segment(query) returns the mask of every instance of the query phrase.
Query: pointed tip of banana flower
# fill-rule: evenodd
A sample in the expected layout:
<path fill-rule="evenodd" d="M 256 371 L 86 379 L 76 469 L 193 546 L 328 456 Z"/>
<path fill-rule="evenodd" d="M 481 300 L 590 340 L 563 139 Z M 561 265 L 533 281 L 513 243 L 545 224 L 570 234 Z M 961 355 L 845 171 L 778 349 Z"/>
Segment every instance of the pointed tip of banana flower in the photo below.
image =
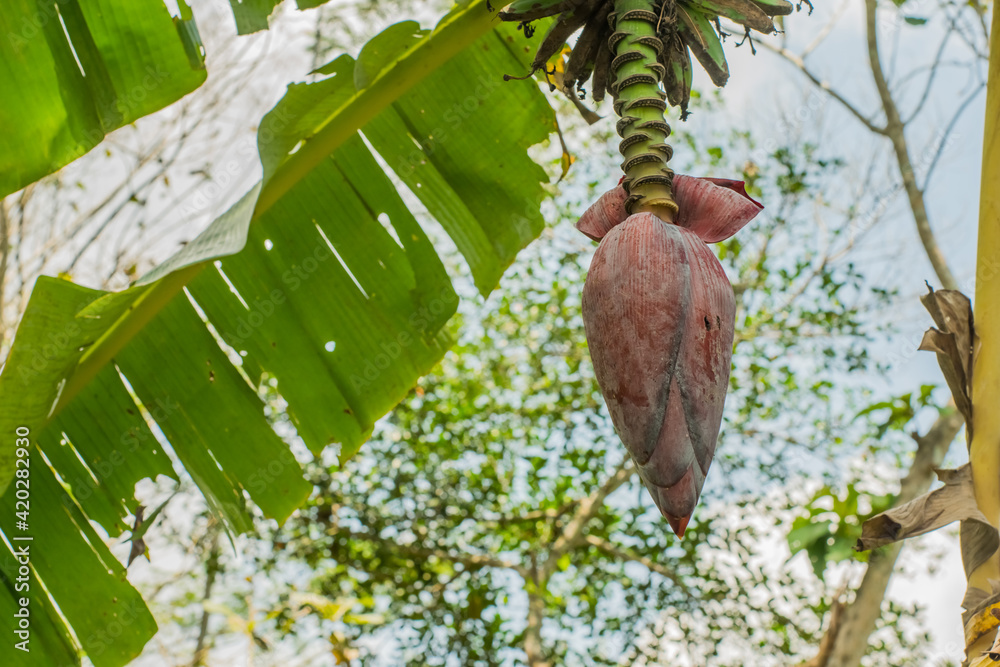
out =
<path fill-rule="evenodd" d="M 670 485 L 664 486 L 660 480 L 671 476 L 667 471 L 672 469 L 676 475 L 674 464 L 687 458 L 683 447 L 669 446 L 669 440 L 662 443 L 658 442 L 652 456 L 645 465 L 639 465 L 640 476 L 651 495 L 657 508 L 670 525 L 677 536 L 682 539 L 697 503 L 705 477 L 701 472 L 700 464 L 689 464 L 686 471 Z M 698 457 L 696 444 L 691 442 L 688 446 L 694 456 Z M 667 410 L 677 405 L 675 402 L 673 406 L 668 405 Z M 707 461 L 711 460 L 710 453 Z"/>
<path fill-rule="evenodd" d="M 672 529 L 679 539 L 683 539 L 686 529 L 691 517 L 690 515 L 683 517 L 675 517 L 666 515 L 667 520 Z"/>
<path fill-rule="evenodd" d="M 729 238 L 745 226 L 763 209 L 763 205 L 748 196 L 743 181 L 713 178 L 700 178 L 676 174 L 674 178 L 674 195 L 679 207 L 678 216 L 673 223 L 695 232 L 705 243 L 715 243 Z M 585 212 L 576 225 L 577 229 L 593 240 L 599 241 L 613 228 L 628 218 L 625 202 L 628 196 L 621 185 L 605 193 Z"/>

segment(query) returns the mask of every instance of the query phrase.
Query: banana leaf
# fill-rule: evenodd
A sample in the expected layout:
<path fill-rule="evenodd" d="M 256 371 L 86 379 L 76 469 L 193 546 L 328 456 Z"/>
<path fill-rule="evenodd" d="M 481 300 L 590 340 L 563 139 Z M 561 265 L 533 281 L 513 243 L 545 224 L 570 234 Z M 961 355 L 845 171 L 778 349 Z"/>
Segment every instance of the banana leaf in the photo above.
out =
<path fill-rule="evenodd" d="M 0 546 L 0 613 L 15 614 L 26 583 L 31 601 L 31 652 L 15 656 L 24 665 L 78 664 L 83 653 L 98 667 L 125 665 L 157 630 L 154 619 L 100 535 L 120 536 L 137 504 L 132 492 L 138 480 L 187 471 L 231 535 L 251 530 L 251 503 L 265 516 L 283 522 L 312 490 L 284 439 L 276 434 L 258 390 L 272 386 L 285 402 L 293 426 L 312 453 L 334 445 L 343 458 L 357 451 L 379 419 L 442 357 L 452 342 L 445 328 L 459 301 L 440 254 L 424 229 L 429 222 L 440 226 L 463 255 L 480 292 L 487 295 L 516 256 L 544 227 L 539 210 L 548 177 L 527 152 L 556 129 L 554 113 L 536 84 L 502 82 L 502 74 L 526 71 L 532 50 L 521 33 L 497 22 L 479 1 L 455 9 L 431 32 L 407 22 L 390 28 L 367 44 L 356 60 L 344 55 L 320 69 L 321 80 L 294 85 L 261 123 L 257 139 L 264 179 L 177 255 L 124 292 L 101 292 L 55 278 L 38 279 L 0 378 L 0 431 L 7 440 L 0 449 L 0 530 L 14 550 L 30 545 L 30 565 L 22 583 L 17 554 Z M 19 491 L 30 493 L 30 510 L 23 519 L 16 514 Z M 23 457 L 13 445 L 14 434 L 29 433 Z M 29 489 L 15 483 L 23 479 L 21 459 L 30 459 Z M 427 213 L 411 212 L 417 200 Z"/>

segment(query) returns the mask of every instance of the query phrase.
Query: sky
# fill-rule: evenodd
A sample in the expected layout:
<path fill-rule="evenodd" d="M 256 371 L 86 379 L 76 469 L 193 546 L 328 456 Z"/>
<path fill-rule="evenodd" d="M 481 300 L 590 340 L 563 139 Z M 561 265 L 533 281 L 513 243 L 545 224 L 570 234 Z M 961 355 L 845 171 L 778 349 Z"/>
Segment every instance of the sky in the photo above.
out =
<path fill-rule="evenodd" d="M 872 259 L 868 274 L 900 289 L 899 305 L 888 314 L 900 332 L 873 345 L 871 355 L 900 359 L 884 388 L 898 395 L 923 384 L 943 384 L 934 355 L 915 351 L 921 335 L 931 322 L 916 297 L 926 292 L 924 281 L 940 287 L 918 241 L 901 192 L 888 209 L 887 219 L 863 241 L 859 255 Z M 748 122 L 762 138 L 775 126 L 775 108 L 796 109 L 792 117 L 823 124 L 842 154 L 867 156 L 878 142 L 887 153 L 889 140 L 874 137 L 836 103 L 812 88 L 804 95 L 804 77 L 793 67 L 762 48 L 756 58 L 745 48 L 728 50 L 732 77 L 723 94 L 729 114 Z M 930 219 L 945 254 L 964 292 L 971 297 L 974 289 L 975 250 L 985 97 L 984 90 L 971 102 L 955 127 L 926 193 Z M 954 527 L 919 539 L 900 561 L 906 576 L 894 575 L 888 595 L 901 601 L 924 603 L 928 628 L 935 640 L 926 664 L 935 665 L 943 659 L 959 660 L 964 646 L 959 607 L 966 588 Z M 879 106 L 868 64 L 863 2 L 817 3 L 813 16 L 795 15 L 787 23 L 788 48 L 797 53 L 811 41 L 817 27 L 836 17 L 836 27 L 806 61 L 812 71 L 869 115 Z M 888 58 L 895 45 L 894 64 L 898 79 L 914 68 L 931 62 L 942 33 L 935 28 L 911 26 L 901 19 L 905 16 L 921 17 L 935 8 L 928 0 L 907 3 L 901 11 L 880 10 L 880 44 Z M 964 72 L 944 69 L 923 114 L 917 117 L 907 134 L 919 180 L 959 100 L 970 92 L 970 77 Z M 911 78 L 903 109 L 911 108 L 927 75 Z M 966 459 L 960 435 L 949 456 L 947 466 L 961 465 Z M 884 187 L 886 178 L 899 179 L 893 163 L 865 189 Z M 949 47 L 944 58 L 957 58 L 963 50 Z M 922 415 L 925 428 L 934 416 Z M 944 554 L 939 562 L 933 554 Z"/>

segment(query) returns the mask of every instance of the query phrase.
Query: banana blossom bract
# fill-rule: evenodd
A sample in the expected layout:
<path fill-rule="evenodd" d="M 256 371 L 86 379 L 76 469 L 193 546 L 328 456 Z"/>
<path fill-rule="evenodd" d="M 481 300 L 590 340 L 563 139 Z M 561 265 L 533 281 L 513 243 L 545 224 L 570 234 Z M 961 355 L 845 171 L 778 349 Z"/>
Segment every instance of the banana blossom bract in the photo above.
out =
<path fill-rule="evenodd" d="M 629 216 L 625 208 L 626 191 L 620 186 L 604 194 L 581 218 L 576 228 L 599 243 L 584 286 L 582 306 L 586 335 L 597 379 L 617 432 L 637 466 L 640 477 L 677 536 L 682 538 L 702 489 L 716 447 L 728 382 L 735 324 L 735 300 L 732 287 L 716 256 L 706 244 L 729 239 L 764 208 L 746 194 L 743 182 L 676 175 L 672 184 L 679 211 L 674 223 L 668 223 L 649 212 Z"/>

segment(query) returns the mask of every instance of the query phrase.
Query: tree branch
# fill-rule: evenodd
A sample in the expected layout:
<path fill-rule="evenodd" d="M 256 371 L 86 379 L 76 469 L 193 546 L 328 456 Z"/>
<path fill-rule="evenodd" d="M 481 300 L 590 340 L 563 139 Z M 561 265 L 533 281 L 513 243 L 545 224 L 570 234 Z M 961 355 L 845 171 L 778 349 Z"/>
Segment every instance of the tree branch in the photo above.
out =
<path fill-rule="evenodd" d="M 802 51 L 799 56 L 802 60 L 815 50 L 829 35 L 836 24 L 845 12 L 849 4 L 846 0 L 841 2 L 839 6 L 827 22 L 816 34 L 812 40 Z"/>
<path fill-rule="evenodd" d="M 833 639 L 824 641 L 832 645 L 825 662 L 808 662 L 809 667 L 857 667 L 868 648 L 868 640 L 881 613 L 881 607 L 902 543 L 897 543 L 872 552 L 865 574 L 852 602 L 844 608 L 838 623 L 831 621 L 827 632 L 835 635 Z M 915 457 L 906 476 L 901 481 L 901 488 L 896 500 L 897 507 L 927 492 L 934 480 L 934 469 L 940 465 L 950 446 L 963 425 L 963 417 L 950 405 L 949 410 L 940 416 L 924 436 L 913 435 L 917 445 Z M 822 643 L 819 655 L 823 653 Z"/>
<path fill-rule="evenodd" d="M 614 558 L 624 561 L 636 562 L 644 566 L 649 570 L 670 580 L 689 598 L 693 597 L 691 590 L 676 572 L 658 563 L 647 557 L 637 554 L 626 548 L 617 546 L 607 540 L 588 534 L 585 538 L 585 542 Z"/>
<path fill-rule="evenodd" d="M 843 613 L 845 606 L 842 599 L 845 590 L 840 590 L 832 605 L 826 632 L 821 640 L 818 653 L 811 659 L 796 666 L 798 667 L 829 667 L 830 655 L 837 639 L 840 635 Z"/>
<path fill-rule="evenodd" d="M 950 29 L 942 39 L 935 56 L 921 97 L 913 110 L 907 119 L 903 122 L 904 126 L 917 117 L 928 99 L 939 68 L 943 61 L 942 60 L 943 53 L 951 37 L 952 32 Z"/>
<path fill-rule="evenodd" d="M 863 114 L 843 96 L 834 90 L 829 83 L 818 78 L 807 66 L 802 58 L 786 48 L 772 45 L 763 40 L 760 45 L 778 55 L 796 67 L 815 85 L 843 106 L 849 112 L 853 115 L 873 133 L 885 135 L 887 130 L 876 125 Z"/>
<path fill-rule="evenodd" d="M 579 502 L 577 509 L 550 549 L 547 559 L 541 569 L 540 578 L 542 582 L 546 581 L 557 566 L 557 561 L 561 555 L 585 542 L 585 530 L 587 525 L 597 514 L 608 496 L 627 482 L 636 471 L 630 460 L 625 460 L 608 480 L 592 494 Z"/>
<path fill-rule="evenodd" d="M 985 87 L 985 83 L 981 83 L 959 106 L 940 137 L 935 153 L 928 166 L 921 189 L 922 192 L 927 189 L 930 180 L 944 149 L 948 145 L 948 140 L 957 122 L 969 105 L 979 94 Z"/>
<path fill-rule="evenodd" d="M 570 510 L 581 501 L 577 499 L 568 502 L 557 508 L 552 508 L 527 512 L 517 515 L 506 515 L 490 519 L 483 519 L 481 523 L 503 525 L 515 523 L 536 521 L 548 519 L 550 520 L 558 518 Z"/>
<path fill-rule="evenodd" d="M 630 460 L 625 460 L 609 479 L 589 496 L 574 502 L 576 510 L 549 549 L 543 563 L 539 565 L 533 554 L 531 565 L 527 572 L 523 573 L 529 598 L 529 606 L 524 641 L 524 647 L 529 667 L 552 667 L 545 656 L 541 633 L 545 612 L 544 594 L 549 578 L 558 566 L 558 561 L 564 553 L 589 541 L 585 531 L 588 523 L 597 515 L 608 496 L 627 482 L 636 471 Z"/>
<path fill-rule="evenodd" d="M 873 77 L 886 117 L 886 125 L 883 133 L 888 136 L 893 146 L 903 183 L 916 224 L 920 240 L 942 286 L 947 289 L 957 289 L 957 284 L 938 245 L 930 224 L 922 191 L 917 184 L 907 142 L 905 136 L 905 127 L 889 87 L 882 67 L 878 48 L 877 23 L 877 0 L 865 0 L 868 50 L 869 61 Z"/>
<path fill-rule="evenodd" d="M 529 667 L 551 667 L 551 663 L 546 659 L 541 636 L 541 631 L 544 618 L 544 599 L 539 593 L 529 590 L 529 598 L 527 623 L 524 640 L 524 647 Z"/>
<path fill-rule="evenodd" d="M 218 540 L 219 534 L 218 529 L 214 529 L 208 558 L 206 565 L 206 581 L 203 596 L 203 606 L 210 599 L 216 578 L 221 568 L 219 564 L 220 550 Z M 208 632 L 208 624 L 210 613 L 209 608 L 204 608 L 201 616 L 197 640 L 191 667 L 200 667 L 205 664 L 205 660 L 207 653 L 206 641 Z"/>
<path fill-rule="evenodd" d="M 520 574 L 523 578 L 528 579 L 530 575 L 529 569 L 517 563 L 492 556 L 483 554 L 457 553 L 445 549 L 424 547 L 414 544 L 405 545 L 392 541 L 392 547 L 395 551 L 415 557 L 422 558 L 434 557 L 454 563 L 459 563 L 471 567 L 494 567 L 514 570 Z M 343 534 L 352 539 L 379 544 L 388 542 L 372 534 L 353 531 L 337 526 L 332 534 Z"/>

